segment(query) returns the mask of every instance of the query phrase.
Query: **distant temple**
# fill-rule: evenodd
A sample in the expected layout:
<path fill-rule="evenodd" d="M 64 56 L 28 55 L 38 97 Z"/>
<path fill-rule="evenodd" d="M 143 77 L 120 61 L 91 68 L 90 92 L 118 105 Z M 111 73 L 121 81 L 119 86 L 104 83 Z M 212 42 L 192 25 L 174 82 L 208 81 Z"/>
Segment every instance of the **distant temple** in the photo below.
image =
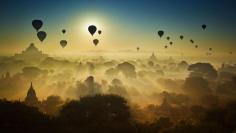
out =
<path fill-rule="evenodd" d="M 25 99 L 25 104 L 29 106 L 38 107 L 39 106 L 39 102 L 37 97 L 36 94 L 36 93 L 33 87 L 32 83 L 32 81 L 29 89 L 27 93 L 27 95 Z"/>
<path fill-rule="evenodd" d="M 10 78 L 10 73 L 8 72 L 5 73 L 7 74 L 2 74 L 1 80 L 2 79 L 10 79 L 11 77 Z"/>
<path fill-rule="evenodd" d="M 3 73 L 0 79 L 0 86 L 2 85 L 5 86 L 2 84 L 9 84 L 7 83 L 11 82 L 11 77 L 9 72 L 6 72 L 4 75 Z"/>
<path fill-rule="evenodd" d="M 16 59 L 23 60 L 35 60 L 40 61 L 38 60 L 43 60 L 49 56 L 47 55 L 42 53 L 42 51 L 39 51 L 38 48 L 35 47 L 34 43 L 31 43 L 28 48 L 25 48 L 27 49 L 23 51 L 19 54 L 15 54 L 14 58 Z"/>
<path fill-rule="evenodd" d="M 156 62 L 157 60 L 156 56 L 155 56 L 154 52 L 153 52 L 149 59 L 149 61 L 151 61 Z"/>

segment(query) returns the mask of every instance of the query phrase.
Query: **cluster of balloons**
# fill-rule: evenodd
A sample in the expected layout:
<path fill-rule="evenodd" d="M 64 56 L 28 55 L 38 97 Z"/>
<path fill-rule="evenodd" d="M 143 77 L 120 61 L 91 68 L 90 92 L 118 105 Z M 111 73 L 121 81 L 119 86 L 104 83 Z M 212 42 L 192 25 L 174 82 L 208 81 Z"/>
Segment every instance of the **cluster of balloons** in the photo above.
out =
<path fill-rule="evenodd" d="M 36 20 L 36 19 L 32 21 L 32 25 L 37 32 L 37 36 L 40 41 L 42 42 L 46 39 L 47 35 L 48 34 L 44 31 L 38 31 L 41 29 L 43 25 L 43 21 L 41 20 Z M 102 35 L 102 31 L 100 30 L 97 31 L 97 27 L 94 25 L 90 25 L 88 28 L 89 33 L 93 36 L 96 32 L 100 35 L 101 33 Z M 67 40 L 62 40 L 61 39 L 60 44 L 62 47 L 63 48 L 67 46 Z M 96 47 L 98 45 L 99 41 L 98 39 L 93 39 L 93 43 Z M 66 29 L 62 29 L 62 31 L 61 31 L 63 35 L 66 33 Z"/>
<path fill-rule="evenodd" d="M 159 37 L 162 38 L 164 36 L 165 32 L 162 30 L 160 30 L 157 32 Z M 173 41 L 170 41 L 171 38 L 168 36 L 167 35 L 166 39 L 171 42 L 168 43 L 172 46 L 173 45 Z M 202 27 L 203 30 L 206 30 L 207 26 L 206 24 L 203 24 Z M 181 35 L 179 36 L 180 40 L 183 40 L 185 38 L 183 37 L 185 36 Z M 193 44 L 196 42 L 192 39 L 188 40 L 191 41 L 189 42 Z M 165 44 L 164 48 L 168 48 L 167 44 L 166 46 Z M 198 45 L 195 45 L 195 48 L 198 48 Z M 212 51 L 212 48 L 209 48 L 209 51 Z"/>
<path fill-rule="evenodd" d="M 192 39 L 188 40 L 190 41 L 190 43 L 194 44 L 196 42 Z M 195 48 L 198 48 L 198 45 L 195 45 Z"/>
<path fill-rule="evenodd" d="M 63 48 L 65 48 L 67 44 L 67 41 L 66 40 L 62 40 L 61 39 L 60 44 L 62 47 Z M 63 35 L 67 32 L 66 31 L 65 29 L 62 29 L 62 33 Z"/>
<path fill-rule="evenodd" d="M 37 31 L 37 35 L 38 39 L 42 42 L 46 39 L 47 35 L 48 34 L 44 31 L 38 31 L 42 28 L 43 24 L 43 21 L 42 20 L 38 20 L 36 19 L 32 21 L 32 25 L 35 30 Z M 60 44 L 63 48 L 67 45 L 67 41 L 66 40 L 62 40 L 61 39 Z M 62 29 L 62 33 L 65 34 L 66 32 L 66 30 L 64 29 Z"/>
<path fill-rule="evenodd" d="M 38 20 L 36 19 L 32 21 L 32 25 L 35 30 L 36 30 L 38 39 L 42 42 L 46 39 L 47 35 L 48 34 L 44 31 L 40 31 L 40 29 L 41 29 L 43 25 L 43 21 L 42 20 Z M 89 33 L 93 36 L 96 32 L 100 35 L 102 34 L 102 31 L 101 30 L 97 30 L 97 27 L 94 25 L 90 25 L 88 28 Z M 63 48 L 67 46 L 67 40 L 61 40 L 60 43 L 61 47 Z M 164 36 L 165 32 L 162 30 L 160 30 L 157 32 L 159 37 L 162 38 Z M 171 37 L 169 36 L 166 37 L 166 38 L 169 42 L 170 40 L 169 45 L 171 46 L 173 45 L 173 41 L 171 41 Z M 93 39 L 93 43 L 96 47 L 98 45 L 99 41 L 98 39 Z M 210 55 L 211 55 L 213 50 L 212 48 L 209 48 L 207 53 L 205 54 Z M 207 26 L 208 25 L 204 24 L 201 26 L 203 30 L 206 30 Z M 66 29 L 62 29 L 62 31 L 61 31 L 63 35 L 66 34 Z M 184 35 L 180 35 L 179 37 L 181 41 L 182 40 L 184 39 Z M 194 44 L 195 43 L 193 39 L 189 39 L 190 43 Z M 167 49 L 169 47 L 166 45 L 163 47 Z M 140 49 L 140 47 L 137 47 L 136 50 L 139 51 Z M 195 48 L 198 48 L 198 45 L 195 45 Z M 233 54 L 231 50 L 229 53 L 229 54 Z"/>
<path fill-rule="evenodd" d="M 98 28 L 94 25 L 90 25 L 88 28 L 89 33 L 93 36 L 96 32 L 98 32 L 99 35 L 102 34 L 102 31 L 100 30 L 97 31 L 97 29 Z M 98 45 L 99 41 L 98 39 L 93 39 L 93 43 L 96 47 Z"/>
<path fill-rule="evenodd" d="M 160 30 L 157 32 L 160 38 L 162 38 L 164 35 L 165 34 L 163 30 Z M 169 42 L 170 46 L 174 45 L 173 44 L 173 42 L 169 40 L 171 39 L 170 36 L 167 36 L 166 39 L 171 42 Z M 167 49 L 169 47 L 166 45 L 163 47 Z"/>
<path fill-rule="evenodd" d="M 43 26 L 43 22 L 40 20 L 33 20 L 32 23 L 32 25 L 37 32 L 37 36 L 40 41 L 43 42 L 45 39 L 47 35 L 48 34 L 44 31 L 39 31 L 42 27 Z"/>

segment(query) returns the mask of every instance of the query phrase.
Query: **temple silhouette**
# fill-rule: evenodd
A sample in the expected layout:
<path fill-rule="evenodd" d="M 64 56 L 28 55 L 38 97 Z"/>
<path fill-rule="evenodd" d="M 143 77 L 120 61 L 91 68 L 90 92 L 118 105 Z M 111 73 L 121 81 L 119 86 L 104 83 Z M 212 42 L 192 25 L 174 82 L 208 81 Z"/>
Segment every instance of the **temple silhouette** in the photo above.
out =
<path fill-rule="evenodd" d="M 14 57 L 15 59 L 20 60 L 32 60 L 41 61 L 48 57 L 48 55 L 43 53 L 43 52 L 38 49 L 34 44 L 35 43 L 31 43 L 27 48 L 20 53 L 19 54 L 15 54 Z"/>
<path fill-rule="evenodd" d="M 25 104 L 29 106 L 38 107 L 40 103 L 36 95 L 36 93 L 33 87 L 32 81 L 29 89 L 27 93 L 27 95 L 25 99 Z"/>
<path fill-rule="evenodd" d="M 157 61 L 157 57 L 155 56 L 154 51 L 150 57 L 149 56 L 149 61 L 156 62 Z"/>

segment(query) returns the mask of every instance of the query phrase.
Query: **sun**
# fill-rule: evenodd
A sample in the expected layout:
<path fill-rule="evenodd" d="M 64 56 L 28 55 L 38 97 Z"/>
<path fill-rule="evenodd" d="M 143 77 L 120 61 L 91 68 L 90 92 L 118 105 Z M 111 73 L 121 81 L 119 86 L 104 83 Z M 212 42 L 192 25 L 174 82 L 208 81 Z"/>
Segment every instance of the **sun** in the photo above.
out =
<path fill-rule="evenodd" d="M 78 33 L 81 35 L 90 35 L 89 30 L 88 32 L 88 28 L 91 24 L 92 25 L 96 26 L 97 30 L 98 32 L 98 30 L 105 31 L 107 30 L 109 25 L 108 24 L 108 17 L 104 14 L 96 12 L 86 12 L 86 13 L 75 15 L 78 17 L 75 17 L 76 21 L 75 22 L 76 27 L 77 25 Z"/>

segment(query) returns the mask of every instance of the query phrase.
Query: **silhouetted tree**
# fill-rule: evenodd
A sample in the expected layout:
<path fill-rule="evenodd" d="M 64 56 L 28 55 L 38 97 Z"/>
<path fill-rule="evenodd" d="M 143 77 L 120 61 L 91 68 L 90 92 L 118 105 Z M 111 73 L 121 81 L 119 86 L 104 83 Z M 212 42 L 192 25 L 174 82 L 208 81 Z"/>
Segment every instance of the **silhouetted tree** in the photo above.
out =
<path fill-rule="evenodd" d="M 168 117 L 161 117 L 156 121 L 154 123 L 154 127 L 156 131 L 160 130 L 158 131 L 162 132 L 167 129 L 172 127 L 173 125 L 173 124 Z"/>
<path fill-rule="evenodd" d="M 95 95 L 93 96 L 89 96 L 83 97 L 78 101 L 72 101 L 63 106 L 62 111 L 61 109 L 59 119 L 63 121 L 77 129 L 78 131 L 87 132 L 118 132 L 127 131 L 131 130 L 130 117 L 129 106 L 127 105 L 127 101 L 123 98 L 119 96 L 113 95 Z"/>
<path fill-rule="evenodd" d="M 183 85 L 183 89 L 186 93 L 191 95 L 192 96 L 201 96 L 205 94 L 207 94 L 211 92 L 211 90 L 208 86 L 208 81 L 204 79 L 201 77 L 188 77 L 185 81 Z"/>
<path fill-rule="evenodd" d="M 57 96 L 48 96 L 46 100 L 42 102 L 42 107 L 41 107 L 43 112 L 49 115 L 57 115 L 59 113 L 59 109 L 60 109 L 63 103 L 63 99 L 62 101 L 61 97 Z"/>
<path fill-rule="evenodd" d="M 132 78 L 136 78 L 136 74 L 135 67 L 133 64 L 127 62 L 123 62 L 123 63 L 117 65 L 117 69 L 123 73 L 126 77 Z"/>
<path fill-rule="evenodd" d="M 49 118 L 38 111 L 37 108 L 26 106 L 26 105 L 19 102 L 12 102 L 1 100 L 0 101 L 0 126 L 1 132 L 46 132 L 50 130 Z"/>
<path fill-rule="evenodd" d="M 78 93 L 79 97 L 82 96 L 91 95 L 95 95 L 101 93 L 101 85 L 99 83 L 95 82 L 94 77 L 92 76 L 91 76 L 87 77 L 87 79 L 82 83 L 79 81 L 78 80 L 76 86 Z"/>
<path fill-rule="evenodd" d="M 127 97 L 128 95 L 128 94 L 125 87 L 124 86 L 122 82 L 118 79 L 113 79 L 111 83 L 111 85 L 109 85 L 109 89 L 108 92 L 112 94 L 121 95 L 119 96 Z"/>

